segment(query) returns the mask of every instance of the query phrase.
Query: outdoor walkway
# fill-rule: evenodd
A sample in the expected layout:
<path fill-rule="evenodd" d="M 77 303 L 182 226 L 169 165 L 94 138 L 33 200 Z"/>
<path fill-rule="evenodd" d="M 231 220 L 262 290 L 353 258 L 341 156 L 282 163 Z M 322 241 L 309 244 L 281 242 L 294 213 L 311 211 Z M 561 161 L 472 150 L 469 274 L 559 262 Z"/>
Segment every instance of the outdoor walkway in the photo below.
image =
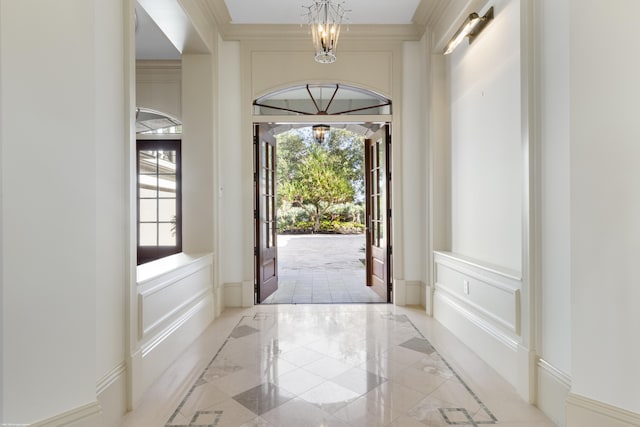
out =
<path fill-rule="evenodd" d="M 365 235 L 278 235 L 279 289 L 262 303 L 264 304 L 293 303 L 383 303 L 387 302 L 366 285 L 364 259 Z"/>

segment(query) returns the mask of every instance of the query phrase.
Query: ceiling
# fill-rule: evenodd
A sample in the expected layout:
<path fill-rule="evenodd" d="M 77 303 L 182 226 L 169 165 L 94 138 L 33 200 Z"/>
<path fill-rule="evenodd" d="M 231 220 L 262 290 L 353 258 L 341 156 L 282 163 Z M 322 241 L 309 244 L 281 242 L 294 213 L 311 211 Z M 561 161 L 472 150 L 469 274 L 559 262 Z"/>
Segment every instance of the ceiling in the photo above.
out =
<path fill-rule="evenodd" d="M 309 6 L 313 0 L 202 0 L 218 17 L 221 30 L 228 35 L 240 28 L 258 27 L 264 32 L 270 27 L 274 33 L 289 36 L 294 35 L 285 28 L 296 28 L 307 23 L 304 6 Z M 180 27 L 180 21 L 186 19 L 180 5 L 181 0 L 138 0 L 136 4 L 137 25 L 136 36 L 136 58 L 140 60 L 157 60 L 180 59 L 183 42 L 179 37 L 166 37 L 165 33 L 172 36 L 176 33 L 166 33 L 160 28 L 168 28 L 172 32 L 171 16 L 175 15 L 175 23 Z M 344 8 L 349 10 L 345 20 L 351 27 L 352 32 L 361 27 L 371 25 L 400 26 L 408 28 L 421 21 L 425 10 L 431 11 L 436 0 L 333 0 L 344 1 Z M 167 9 L 180 12 L 169 14 Z M 157 8 L 154 14 L 149 8 Z M 163 22 L 155 20 L 159 16 Z M 178 6 L 167 7 L 172 3 Z"/>
<path fill-rule="evenodd" d="M 307 24 L 304 7 L 312 4 L 312 0 L 224 0 L 231 17 L 231 22 L 235 24 Z M 344 8 L 352 11 L 346 15 L 350 24 L 410 24 L 421 0 L 344 0 Z"/>

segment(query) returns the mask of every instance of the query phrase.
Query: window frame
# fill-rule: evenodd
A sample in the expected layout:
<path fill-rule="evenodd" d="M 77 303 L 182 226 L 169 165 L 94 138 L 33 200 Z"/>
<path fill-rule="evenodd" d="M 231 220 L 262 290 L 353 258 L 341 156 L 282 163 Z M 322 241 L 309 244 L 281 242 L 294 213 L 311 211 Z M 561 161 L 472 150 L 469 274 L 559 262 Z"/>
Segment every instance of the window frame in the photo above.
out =
<path fill-rule="evenodd" d="M 137 139 L 136 144 L 136 235 L 137 257 L 137 265 L 144 264 L 164 257 L 182 252 L 182 176 L 181 139 L 144 139 Z M 176 245 L 141 246 L 140 243 L 140 175 L 140 151 L 157 151 L 159 150 L 176 151 L 176 218 L 175 227 Z"/>

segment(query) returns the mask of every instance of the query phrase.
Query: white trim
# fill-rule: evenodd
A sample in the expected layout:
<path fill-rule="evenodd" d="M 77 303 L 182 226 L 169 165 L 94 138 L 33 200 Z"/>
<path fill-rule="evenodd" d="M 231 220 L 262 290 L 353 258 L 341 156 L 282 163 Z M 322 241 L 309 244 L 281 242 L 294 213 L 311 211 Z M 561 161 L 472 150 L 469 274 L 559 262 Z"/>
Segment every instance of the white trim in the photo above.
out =
<path fill-rule="evenodd" d="M 243 281 L 241 290 L 242 294 L 241 293 L 242 299 L 242 307 L 252 307 L 255 303 L 255 285 L 252 279 L 249 281 Z"/>
<path fill-rule="evenodd" d="M 565 388 L 569 390 L 571 387 L 571 377 L 567 374 L 558 369 L 543 359 L 540 358 L 537 364 L 538 368 L 546 372 L 556 381 Z"/>
<path fill-rule="evenodd" d="M 405 281 L 405 299 L 406 305 L 420 306 L 425 307 L 425 292 L 426 284 L 421 281 Z"/>
<path fill-rule="evenodd" d="M 103 411 L 100 405 L 97 401 L 95 401 L 73 409 L 41 421 L 31 424 L 32 427 L 51 427 L 66 426 L 86 419 L 99 414 Z"/>
<path fill-rule="evenodd" d="M 593 416 L 587 412 L 598 414 L 606 420 L 599 419 L 601 417 L 595 417 L 593 426 L 599 426 L 616 427 L 624 425 L 633 426 L 640 426 L 640 414 L 636 413 L 573 393 L 569 393 L 567 400 L 567 412 L 569 414 L 573 411 L 582 412 L 580 419 L 587 419 Z M 569 427 L 578 427 L 578 424 L 572 425 L 573 416 L 568 414 L 567 418 Z M 592 427 L 582 425 L 579 427 Z"/>
<path fill-rule="evenodd" d="M 126 374 L 126 366 L 124 361 L 116 366 L 110 371 L 97 381 L 96 386 L 96 395 L 100 395 L 108 388 L 116 382 L 122 376 Z"/>
<path fill-rule="evenodd" d="M 190 309 L 177 319 L 161 333 L 148 343 L 141 347 L 141 354 L 144 359 L 147 355 L 162 343 L 181 327 L 190 320 L 195 317 L 196 314 L 201 311 L 207 306 L 209 302 L 207 298 L 203 298 Z"/>
<path fill-rule="evenodd" d="M 464 264 L 470 267 L 494 274 L 508 279 L 519 282 L 522 278 L 520 273 L 509 269 L 487 263 L 458 253 L 442 251 L 434 251 L 434 256 L 437 263 L 450 266 L 455 265 L 457 270 L 459 268 L 459 264 Z M 505 287 L 499 282 L 493 281 L 494 285 L 503 289 L 510 289 Z"/>
<path fill-rule="evenodd" d="M 234 282 L 232 283 L 223 283 L 222 287 L 224 306 L 225 308 L 230 307 L 234 308 L 242 306 L 242 283 Z"/>
<path fill-rule="evenodd" d="M 517 324 L 512 324 L 508 322 L 472 301 L 468 300 L 463 300 L 457 295 L 441 283 L 436 282 L 435 287 L 437 292 L 445 293 L 450 300 L 456 301 L 455 305 L 461 310 L 463 310 L 471 316 L 478 318 L 469 311 L 462 308 L 463 307 L 462 303 L 471 307 L 475 310 L 499 325 L 512 332 L 518 334 Z M 517 302 L 519 292 L 520 291 L 516 290 L 512 294 Z"/>
<path fill-rule="evenodd" d="M 540 410 L 544 412 L 558 427 L 566 427 L 566 400 L 571 388 L 571 377 L 555 367 L 543 359 L 538 359 L 537 363 L 536 384 L 536 404 Z"/>
<path fill-rule="evenodd" d="M 501 331 L 485 320 L 474 313 L 468 310 L 451 297 L 453 295 L 448 292 L 444 293 L 440 291 L 444 290 L 436 284 L 436 296 L 455 310 L 459 314 L 475 326 L 480 329 L 505 346 L 510 350 L 514 352 L 518 351 L 519 346 L 518 342 Z"/>
<path fill-rule="evenodd" d="M 353 115 L 344 114 L 340 115 L 298 115 L 253 115 L 253 123 L 300 124 L 315 124 L 319 122 L 342 124 L 386 123 L 391 123 L 393 115 Z"/>
<path fill-rule="evenodd" d="M 182 140 L 182 133 L 170 134 L 144 134 L 136 133 L 136 140 Z"/>

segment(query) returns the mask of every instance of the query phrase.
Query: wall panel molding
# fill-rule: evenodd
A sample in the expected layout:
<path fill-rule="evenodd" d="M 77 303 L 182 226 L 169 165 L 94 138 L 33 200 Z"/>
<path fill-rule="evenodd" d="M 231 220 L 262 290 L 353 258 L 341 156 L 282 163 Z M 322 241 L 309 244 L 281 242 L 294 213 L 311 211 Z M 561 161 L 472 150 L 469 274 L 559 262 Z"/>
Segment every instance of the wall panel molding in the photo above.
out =
<path fill-rule="evenodd" d="M 530 350 L 522 346 L 520 331 L 520 291 L 521 281 L 516 272 L 453 253 L 435 251 L 434 255 L 435 283 L 433 295 L 433 316 L 478 354 L 483 360 L 495 369 L 509 382 L 516 387 L 532 373 L 533 363 L 529 364 Z"/>
<path fill-rule="evenodd" d="M 95 401 L 73 409 L 41 421 L 32 424 L 31 427 L 61 427 L 83 422 L 101 413 L 102 409 L 100 405 L 97 401 Z M 79 426 L 83 424 L 75 424 Z"/>
<path fill-rule="evenodd" d="M 567 427 L 635 427 L 640 426 L 640 414 L 636 413 L 573 393 L 569 393 L 567 400 Z"/>

